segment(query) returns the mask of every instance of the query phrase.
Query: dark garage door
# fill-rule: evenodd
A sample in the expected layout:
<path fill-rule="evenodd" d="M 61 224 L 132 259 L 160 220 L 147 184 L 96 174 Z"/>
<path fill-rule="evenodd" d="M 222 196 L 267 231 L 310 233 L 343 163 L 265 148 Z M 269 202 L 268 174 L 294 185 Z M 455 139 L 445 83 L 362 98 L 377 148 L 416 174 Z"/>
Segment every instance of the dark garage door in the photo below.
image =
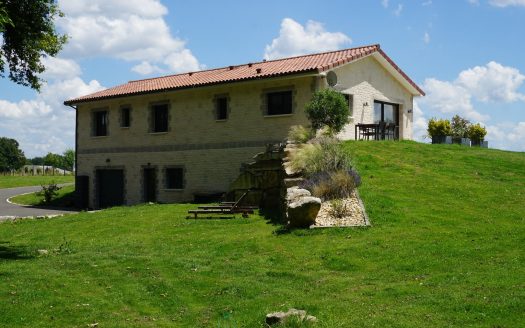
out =
<path fill-rule="evenodd" d="M 117 169 L 104 169 L 102 170 L 97 170 L 98 203 L 100 208 L 105 208 L 115 206 L 124 205 L 124 175 L 123 170 Z"/>

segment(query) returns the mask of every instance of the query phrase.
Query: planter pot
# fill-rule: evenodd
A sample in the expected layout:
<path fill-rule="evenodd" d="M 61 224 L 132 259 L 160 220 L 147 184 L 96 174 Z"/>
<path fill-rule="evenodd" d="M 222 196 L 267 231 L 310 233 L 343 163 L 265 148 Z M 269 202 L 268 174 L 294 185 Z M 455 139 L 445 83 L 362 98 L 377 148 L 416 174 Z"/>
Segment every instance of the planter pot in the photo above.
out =
<path fill-rule="evenodd" d="M 458 144 L 464 146 L 466 146 L 470 147 L 471 145 L 471 140 L 468 138 L 456 137 L 452 137 L 452 143 L 454 144 Z"/>
<path fill-rule="evenodd" d="M 446 136 L 443 135 L 439 136 L 432 136 L 432 144 L 451 144 L 452 142 L 452 137 L 450 136 Z"/>
<path fill-rule="evenodd" d="M 480 140 L 472 140 L 472 145 L 473 147 L 477 147 L 488 148 L 488 141 Z"/>

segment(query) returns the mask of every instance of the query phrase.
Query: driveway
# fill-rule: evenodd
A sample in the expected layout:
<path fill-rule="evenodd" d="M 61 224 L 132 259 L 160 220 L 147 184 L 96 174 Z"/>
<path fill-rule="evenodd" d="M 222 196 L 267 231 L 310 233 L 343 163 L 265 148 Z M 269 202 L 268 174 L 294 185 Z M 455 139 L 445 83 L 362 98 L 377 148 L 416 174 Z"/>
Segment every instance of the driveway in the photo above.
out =
<path fill-rule="evenodd" d="M 7 199 L 16 195 L 34 192 L 42 190 L 40 186 L 34 186 L 30 187 L 22 187 L 14 188 L 0 189 L 0 220 L 3 220 L 11 218 L 43 216 L 50 216 L 77 212 L 75 210 L 67 209 L 56 209 L 32 206 L 23 206 L 9 203 Z"/>

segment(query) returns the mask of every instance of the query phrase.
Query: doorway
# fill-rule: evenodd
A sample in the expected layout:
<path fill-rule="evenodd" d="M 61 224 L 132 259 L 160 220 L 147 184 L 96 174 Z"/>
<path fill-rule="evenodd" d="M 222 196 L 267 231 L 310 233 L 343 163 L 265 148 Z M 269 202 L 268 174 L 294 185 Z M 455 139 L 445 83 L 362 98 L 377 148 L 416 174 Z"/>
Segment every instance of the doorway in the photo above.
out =
<path fill-rule="evenodd" d="M 154 168 L 144 168 L 143 171 L 143 190 L 144 202 L 155 202 L 157 201 L 156 194 L 156 169 Z"/>

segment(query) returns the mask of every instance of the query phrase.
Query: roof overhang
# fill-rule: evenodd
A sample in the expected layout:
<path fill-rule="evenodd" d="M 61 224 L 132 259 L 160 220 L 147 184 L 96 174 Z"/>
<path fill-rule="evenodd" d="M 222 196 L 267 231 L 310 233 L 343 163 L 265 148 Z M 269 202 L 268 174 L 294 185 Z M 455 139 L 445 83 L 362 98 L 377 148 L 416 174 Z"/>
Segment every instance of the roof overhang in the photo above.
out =
<path fill-rule="evenodd" d="M 371 55 L 404 87 L 414 96 L 424 96 L 425 92 L 412 81 L 381 49 L 371 54 Z"/>

